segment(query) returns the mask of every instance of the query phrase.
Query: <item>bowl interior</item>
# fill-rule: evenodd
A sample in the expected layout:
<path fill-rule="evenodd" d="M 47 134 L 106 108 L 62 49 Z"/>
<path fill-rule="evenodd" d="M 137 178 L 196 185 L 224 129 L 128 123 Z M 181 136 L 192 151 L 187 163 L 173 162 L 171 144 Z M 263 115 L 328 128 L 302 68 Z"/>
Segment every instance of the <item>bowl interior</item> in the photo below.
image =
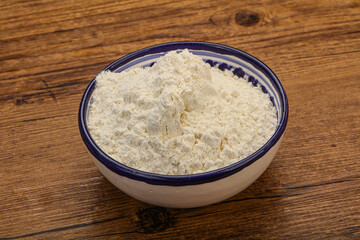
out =
<path fill-rule="evenodd" d="M 79 118 L 80 131 L 84 141 L 91 153 L 100 161 L 112 170 L 120 174 L 135 179 L 151 183 L 167 185 L 182 185 L 193 184 L 215 180 L 234 173 L 244 168 L 261 157 L 279 140 L 283 133 L 287 122 L 288 112 L 288 107 L 286 95 L 280 82 L 272 71 L 262 62 L 249 54 L 233 48 L 218 44 L 199 42 L 180 42 L 178 43 L 171 43 L 154 46 L 137 51 L 119 59 L 107 66 L 104 70 L 109 70 L 114 72 L 118 72 L 137 67 L 144 67 L 151 66 L 160 57 L 173 50 L 180 51 L 187 49 L 192 53 L 198 56 L 215 67 L 226 68 L 245 79 L 239 81 L 250 81 L 255 85 L 260 85 L 264 93 L 268 94 L 276 109 L 278 126 L 274 134 L 264 146 L 251 155 L 229 166 L 216 170 L 210 172 L 190 175 L 178 176 L 174 176 L 148 173 L 132 169 L 110 158 L 98 148 L 92 139 L 86 126 L 91 99 L 91 95 L 95 86 L 95 79 L 92 80 L 84 94 L 80 107 Z M 130 174 L 124 174 L 123 169 L 130 170 Z"/>

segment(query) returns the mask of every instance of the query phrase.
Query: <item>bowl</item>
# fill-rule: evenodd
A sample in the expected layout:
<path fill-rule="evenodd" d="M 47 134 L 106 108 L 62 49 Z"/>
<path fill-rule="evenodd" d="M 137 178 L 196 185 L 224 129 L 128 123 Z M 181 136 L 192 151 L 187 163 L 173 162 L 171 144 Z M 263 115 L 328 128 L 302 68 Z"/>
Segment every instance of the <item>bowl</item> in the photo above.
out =
<path fill-rule="evenodd" d="M 264 93 L 268 94 L 277 111 L 277 128 L 272 137 L 259 149 L 248 157 L 228 166 L 208 172 L 188 175 L 165 175 L 147 172 L 131 168 L 113 159 L 103 152 L 99 146 L 93 140 L 87 126 L 88 111 L 90 106 L 92 93 L 96 84 L 95 78 L 90 82 L 82 97 L 79 109 L 79 127 L 82 138 L 95 164 L 103 175 L 114 185 L 125 193 L 141 201 L 159 206 L 175 208 L 187 208 L 204 206 L 222 201 L 238 193 L 246 188 L 251 184 L 264 172 L 271 162 L 279 148 L 286 127 L 288 116 L 288 101 L 284 90 L 279 80 L 270 68 L 253 56 L 240 50 L 224 45 L 206 42 L 172 42 L 148 47 L 131 53 L 113 62 L 104 69 L 115 72 L 119 72 L 136 67 L 151 66 L 160 57 L 164 55 L 169 51 L 187 49 L 192 53 L 200 57 L 211 65 L 223 69 L 227 68 L 235 74 L 256 85 L 260 85 Z"/>

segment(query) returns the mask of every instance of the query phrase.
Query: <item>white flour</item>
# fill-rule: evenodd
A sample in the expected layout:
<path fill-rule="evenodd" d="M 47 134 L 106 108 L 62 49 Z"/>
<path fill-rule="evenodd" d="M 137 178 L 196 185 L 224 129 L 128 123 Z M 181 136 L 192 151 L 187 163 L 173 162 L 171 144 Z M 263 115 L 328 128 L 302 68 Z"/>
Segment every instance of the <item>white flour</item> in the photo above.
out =
<path fill-rule="evenodd" d="M 103 151 L 114 159 L 130 167 L 149 172 L 172 175 L 181 175 L 198 173 L 217 169 L 234 163 L 254 152 L 267 142 L 274 133 L 277 124 L 276 111 L 270 100 L 268 95 L 263 93 L 260 87 L 255 87 L 250 83 L 235 76 L 228 70 L 222 71 L 203 62 L 201 58 L 192 54 L 187 49 L 178 54 L 173 51 L 160 58 L 153 67 L 137 68 L 120 73 L 102 72 L 96 77 L 96 83 L 89 115 L 88 126 L 92 137 L 96 143 Z"/>

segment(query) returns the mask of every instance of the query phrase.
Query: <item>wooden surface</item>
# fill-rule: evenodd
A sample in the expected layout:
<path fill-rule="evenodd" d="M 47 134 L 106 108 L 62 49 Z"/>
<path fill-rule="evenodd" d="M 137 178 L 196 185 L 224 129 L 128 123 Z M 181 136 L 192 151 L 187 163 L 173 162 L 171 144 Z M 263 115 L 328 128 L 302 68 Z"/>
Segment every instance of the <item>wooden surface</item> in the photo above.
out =
<path fill-rule="evenodd" d="M 111 1 L 58 1 L 52 0 L 36 1 L 0 1 L 0 239 L 7 239 L 265 239 L 360 239 L 360 1 L 333 0 L 311 1 L 269 0 L 247 1 Z M 197 209 L 165 209 L 140 202 L 119 191 L 102 176 L 91 161 L 79 134 L 77 123 L 77 113 L 80 99 L 89 81 L 106 65 L 129 52 L 155 44 L 180 40 L 200 40 L 221 43 L 244 50 L 264 61 L 277 75 L 286 89 L 290 105 L 290 116 L 286 133 L 281 148 L 269 168 L 256 182 L 243 192 L 221 203 Z"/>

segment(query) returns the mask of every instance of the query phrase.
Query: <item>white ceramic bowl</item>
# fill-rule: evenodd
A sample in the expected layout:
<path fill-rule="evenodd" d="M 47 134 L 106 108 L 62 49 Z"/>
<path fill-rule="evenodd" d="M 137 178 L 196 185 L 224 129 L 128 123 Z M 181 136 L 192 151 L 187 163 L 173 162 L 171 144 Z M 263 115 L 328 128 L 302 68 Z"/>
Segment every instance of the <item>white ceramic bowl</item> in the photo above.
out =
<path fill-rule="evenodd" d="M 140 50 L 127 55 L 110 64 L 104 70 L 119 72 L 135 67 L 151 65 L 160 57 L 172 50 L 180 50 L 187 49 L 194 54 L 199 56 L 212 65 L 221 69 L 226 68 L 256 85 L 260 85 L 264 93 L 268 94 L 277 111 L 278 125 L 274 134 L 265 145 L 249 156 L 231 165 L 215 170 L 199 174 L 185 175 L 164 175 L 146 172 L 131 168 L 116 161 L 104 153 L 96 144 L 92 138 L 87 127 L 88 108 L 91 103 L 91 96 L 96 83 L 95 78 L 91 81 L 84 94 L 80 104 L 79 115 L 79 127 L 82 138 L 96 165 L 104 176 L 114 185 L 127 194 L 137 199 L 154 205 L 177 208 L 186 208 L 204 206 L 224 200 L 242 191 L 256 180 L 267 168 L 276 154 L 286 127 L 288 116 L 288 104 L 286 95 L 280 82 L 276 76 L 264 63 L 252 56 L 242 51 L 223 45 L 205 42 L 176 42 L 157 45 Z"/>

